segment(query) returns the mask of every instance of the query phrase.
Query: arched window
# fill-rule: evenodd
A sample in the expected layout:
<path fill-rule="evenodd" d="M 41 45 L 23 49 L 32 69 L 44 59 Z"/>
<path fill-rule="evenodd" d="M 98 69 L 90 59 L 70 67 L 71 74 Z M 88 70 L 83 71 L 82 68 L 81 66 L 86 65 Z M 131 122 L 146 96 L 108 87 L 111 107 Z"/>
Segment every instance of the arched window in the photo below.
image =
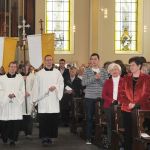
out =
<path fill-rule="evenodd" d="M 61 54 L 61 53 L 65 54 L 66 53 L 72 53 L 73 51 L 73 43 L 74 38 L 73 33 L 73 0 L 46 0 L 46 33 L 55 33 L 55 53 Z"/>
<path fill-rule="evenodd" d="M 139 17 L 143 16 L 141 14 L 142 10 L 138 8 L 141 6 L 139 0 L 115 0 L 115 52 L 118 53 L 132 54 L 133 53 L 140 53 L 141 51 L 141 45 L 142 39 L 140 42 L 141 36 L 140 32 L 142 31 L 141 28 L 141 18 Z"/>

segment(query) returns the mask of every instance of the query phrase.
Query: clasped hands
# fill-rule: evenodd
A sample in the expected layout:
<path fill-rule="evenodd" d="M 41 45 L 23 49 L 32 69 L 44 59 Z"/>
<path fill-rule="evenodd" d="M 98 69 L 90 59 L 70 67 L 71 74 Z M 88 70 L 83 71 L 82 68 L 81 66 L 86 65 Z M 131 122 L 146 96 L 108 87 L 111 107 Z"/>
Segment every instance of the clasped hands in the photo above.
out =
<path fill-rule="evenodd" d="M 51 86 L 50 88 L 49 86 L 49 91 L 53 92 L 56 88 L 55 86 Z"/>
<path fill-rule="evenodd" d="M 96 73 L 95 76 L 95 77 L 97 80 L 101 78 L 101 77 L 100 73 Z"/>
<path fill-rule="evenodd" d="M 30 93 L 26 92 L 25 95 L 27 97 L 31 96 L 30 95 Z"/>
<path fill-rule="evenodd" d="M 9 94 L 8 97 L 11 99 L 15 97 L 16 97 L 14 93 L 13 94 Z"/>
<path fill-rule="evenodd" d="M 129 103 L 128 107 L 130 108 L 128 109 L 132 109 L 136 106 L 135 105 L 134 103 Z"/>

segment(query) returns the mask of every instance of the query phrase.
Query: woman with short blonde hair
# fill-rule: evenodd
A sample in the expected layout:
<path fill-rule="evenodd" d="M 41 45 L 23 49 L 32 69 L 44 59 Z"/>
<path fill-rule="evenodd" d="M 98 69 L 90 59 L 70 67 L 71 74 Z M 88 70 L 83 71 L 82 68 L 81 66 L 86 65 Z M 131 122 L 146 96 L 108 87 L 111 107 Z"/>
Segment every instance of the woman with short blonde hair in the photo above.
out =
<path fill-rule="evenodd" d="M 108 67 L 108 72 L 111 76 L 111 78 L 105 81 L 102 92 L 102 97 L 104 100 L 104 106 L 103 104 L 104 111 L 106 115 L 107 123 L 107 134 L 109 143 L 108 146 L 110 146 L 112 142 L 112 123 L 113 125 L 112 121 L 113 119 L 112 112 L 113 114 L 112 109 L 113 106 L 118 104 L 119 99 L 118 94 L 118 92 L 120 88 L 119 88 L 122 83 L 122 78 L 120 77 L 121 75 L 121 69 L 120 65 L 119 65 L 115 63 L 111 63 Z M 111 147 L 107 147 L 105 148 L 109 148 Z"/>

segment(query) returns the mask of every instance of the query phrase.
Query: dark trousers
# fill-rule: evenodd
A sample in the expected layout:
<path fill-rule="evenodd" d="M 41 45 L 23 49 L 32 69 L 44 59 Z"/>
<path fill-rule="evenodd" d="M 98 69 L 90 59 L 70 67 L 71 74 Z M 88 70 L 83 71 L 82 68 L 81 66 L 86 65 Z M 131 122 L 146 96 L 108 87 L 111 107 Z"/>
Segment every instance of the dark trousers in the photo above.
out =
<path fill-rule="evenodd" d="M 124 139 L 125 143 L 124 144 L 125 150 L 132 150 L 132 141 L 133 143 L 132 134 L 133 136 L 132 132 L 133 134 L 132 129 L 132 124 L 133 126 L 132 117 L 132 113 L 128 112 L 122 112 L 123 118 L 123 124 L 125 131 L 124 135 Z"/>
<path fill-rule="evenodd" d="M 32 135 L 33 121 L 32 117 L 30 116 L 32 115 L 23 115 L 23 118 L 21 127 L 22 129 L 20 130 L 23 130 L 26 136 L 27 135 Z"/>
<path fill-rule="evenodd" d="M 67 110 L 63 110 L 61 111 L 61 115 L 62 125 L 65 125 L 63 126 L 67 125 L 66 126 L 69 125 L 70 121 L 70 110 L 68 109 L 69 110 L 65 109 Z"/>
<path fill-rule="evenodd" d="M 94 124 L 93 120 L 95 112 L 95 106 L 97 99 L 93 99 L 85 98 L 85 103 L 86 117 L 87 124 L 86 129 L 86 135 L 87 139 L 90 139 L 92 137 L 92 133 L 94 128 L 93 124 L 94 126 Z"/>
<path fill-rule="evenodd" d="M 111 106 L 110 108 L 104 109 L 105 115 L 106 115 L 107 127 L 107 134 L 109 142 L 111 143 L 112 137 L 112 129 L 113 117 L 112 113 L 113 113 Z M 112 107 L 113 107 L 113 106 L 112 105 Z"/>
<path fill-rule="evenodd" d="M 61 118 L 62 124 L 65 125 L 69 125 L 70 121 L 70 114 L 71 108 L 71 104 L 73 97 L 73 96 L 74 95 L 65 93 L 63 96 L 62 100 L 60 102 Z"/>
<path fill-rule="evenodd" d="M 58 135 L 58 122 L 59 118 L 58 120 L 59 114 L 57 113 L 39 113 L 39 137 L 43 139 L 48 138 L 56 138 Z"/>
<path fill-rule="evenodd" d="M 13 141 L 17 141 L 18 139 L 19 130 L 20 126 L 20 120 L 12 120 L 10 121 L 1 121 L 1 136 L 3 140 L 9 139 Z"/>
<path fill-rule="evenodd" d="M 1 120 L 0 122 L 0 137 L 1 135 Z"/>

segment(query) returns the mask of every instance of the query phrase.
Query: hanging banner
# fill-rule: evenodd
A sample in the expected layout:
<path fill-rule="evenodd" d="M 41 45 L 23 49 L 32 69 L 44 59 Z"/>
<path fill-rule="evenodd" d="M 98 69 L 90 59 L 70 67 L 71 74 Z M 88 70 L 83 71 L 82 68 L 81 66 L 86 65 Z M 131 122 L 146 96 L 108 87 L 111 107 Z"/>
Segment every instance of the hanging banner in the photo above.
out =
<path fill-rule="evenodd" d="M 0 67 L 2 67 L 3 63 L 3 58 L 4 44 L 4 37 L 0 37 Z"/>
<path fill-rule="evenodd" d="M 54 33 L 50 33 L 48 34 L 42 34 L 42 58 L 43 58 L 47 55 L 52 55 L 50 56 L 54 57 Z"/>
<path fill-rule="evenodd" d="M 31 35 L 27 36 L 28 43 L 29 55 L 29 60 L 31 65 L 36 69 L 38 69 L 42 64 L 42 46 L 41 39 L 41 35 Z"/>
<path fill-rule="evenodd" d="M 16 38 L 9 37 L 5 37 L 4 40 L 3 56 L 3 66 L 2 64 L 3 68 L 4 66 L 5 72 L 8 72 L 8 66 L 10 62 L 15 61 L 16 48 L 18 39 Z"/>
<path fill-rule="evenodd" d="M 33 67 L 37 69 L 42 65 L 42 61 L 46 55 L 50 55 L 54 56 L 54 34 L 50 33 L 52 34 L 32 35 L 27 36 L 28 43 L 29 53 L 29 59 L 30 63 Z"/>

